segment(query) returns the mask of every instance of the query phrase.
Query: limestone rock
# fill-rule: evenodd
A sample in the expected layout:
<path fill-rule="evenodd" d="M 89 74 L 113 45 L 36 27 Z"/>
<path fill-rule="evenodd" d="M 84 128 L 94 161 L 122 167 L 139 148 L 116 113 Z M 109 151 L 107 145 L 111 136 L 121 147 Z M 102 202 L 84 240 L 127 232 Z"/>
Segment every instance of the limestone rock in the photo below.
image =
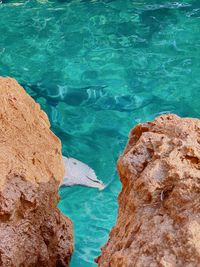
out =
<path fill-rule="evenodd" d="M 119 205 L 118 216 L 116 226 L 112 229 L 108 242 L 102 249 L 102 255 L 96 260 L 99 267 L 156 267 L 160 266 L 165 267 L 195 267 L 200 266 L 200 120 L 188 118 L 181 118 L 175 115 L 165 115 L 157 118 L 154 121 L 138 125 L 132 130 L 129 137 L 129 141 L 124 152 L 120 157 L 118 161 L 118 170 L 123 187 L 122 191 L 119 196 Z"/>
<path fill-rule="evenodd" d="M 73 235 L 72 224 L 70 220 L 62 215 L 57 208 L 58 198 L 58 188 L 64 174 L 64 166 L 62 161 L 61 148 L 61 144 L 58 138 L 49 130 L 50 124 L 46 115 L 35 102 L 16 81 L 10 78 L 4 78 L 0 77 L 0 267 L 34 267 L 32 266 L 43 267 L 68 266 L 73 250 Z"/>

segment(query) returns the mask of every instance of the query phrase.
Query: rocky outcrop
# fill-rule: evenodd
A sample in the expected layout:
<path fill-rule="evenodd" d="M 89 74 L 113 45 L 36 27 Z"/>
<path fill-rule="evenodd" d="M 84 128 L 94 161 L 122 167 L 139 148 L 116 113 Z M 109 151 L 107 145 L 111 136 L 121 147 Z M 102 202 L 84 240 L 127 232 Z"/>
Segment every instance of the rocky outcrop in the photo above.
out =
<path fill-rule="evenodd" d="M 167 267 L 195 267 L 200 266 L 200 119 L 181 118 L 175 115 L 165 115 L 157 118 L 152 122 L 138 125 L 131 131 L 128 144 L 123 154 L 118 161 L 118 169 L 123 188 L 119 196 L 119 208 L 116 226 L 111 231 L 109 240 L 102 250 L 102 254 L 97 260 L 98 266 L 105 267 L 151 267 L 156 267 L 160 266 Z"/>
<path fill-rule="evenodd" d="M 73 250 L 73 239 L 72 224 L 70 220 L 62 215 L 56 207 L 59 199 L 58 194 L 58 188 L 64 174 L 64 169 L 61 152 L 61 145 L 59 139 L 49 130 L 50 126 L 49 121 L 46 115 L 34 101 L 15 80 L 8 78 L 0 78 L 0 267 L 34 267 L 32 266 L 43 267 L 68 266 Z"/>

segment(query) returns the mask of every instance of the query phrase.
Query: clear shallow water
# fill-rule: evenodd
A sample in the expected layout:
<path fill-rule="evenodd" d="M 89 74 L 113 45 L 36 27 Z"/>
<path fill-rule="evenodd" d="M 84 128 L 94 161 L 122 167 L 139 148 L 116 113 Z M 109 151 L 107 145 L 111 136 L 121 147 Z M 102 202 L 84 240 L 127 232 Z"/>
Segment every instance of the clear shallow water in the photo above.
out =
<path fill-rule="evenodd" d="M 76 247 L 71 266 L 76 267 L 95 266 L 94 258 L 99 255 L 101 246 L 106 242 L 109 230 L 115 222 L 117 210 L 116 198 L 121 187 L 116 173 L 115 163 L 119 154 L 125 145 L 130 128 L 137 123 L 151 119 L 163 112 L 174 112 L 182 116 L 199 117 L 200 78 L 199 74 L 200 62 L 200 0 L 175 1 L 131 0 L 103 1 L 66 1 L 62 0 L 54 1 L 38 0 L 39 1 L 3 1 L 0 7 L 0 75 L 15 77 L 27 90 L 48 114 L 52 124 L 53 131 L 61 138 L 63 146 L 63 153 L 84 161 L 94 168 L 100 178 L 106 183 L 110 183 L 107 189 L 101 192 L 94 189 L 80 187 L 64 188 L 60 190 L 61 200 L 58 207 L 74 221 Z"/>

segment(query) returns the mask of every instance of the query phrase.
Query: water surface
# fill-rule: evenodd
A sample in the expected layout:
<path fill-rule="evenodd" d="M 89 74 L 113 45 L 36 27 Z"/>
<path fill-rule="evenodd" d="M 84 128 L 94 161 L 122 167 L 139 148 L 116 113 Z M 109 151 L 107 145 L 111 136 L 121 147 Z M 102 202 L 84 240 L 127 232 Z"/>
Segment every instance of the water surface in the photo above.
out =
<path fill-rule="evenodd" d="M 76 247 L 71 266 L 76 267 L 88 267 L 95 266 L 94 259 L 100 252 L 100 248 L 107 240 L 109 231 L 115 222 L 117 210 L 117 196 L 120 189 L 120 184 L 116 172 L 115 163 L 127 140 L 128 133 L 131 127 L 137 123 L 152 119 L 161 113 L 173 112 L 183 116 L 199 117 L 200 78 L 199 74 L 200 62 L 200 1 L 196 0 L 178 1 L 149 0 L 83 1 L 78 0 L 66 1 L 62 0 L 54 1 L 41 0 L 19 1 L 2 1 L 0 7 L 0 75 L 14 77 L 19 81 L 48 114 L 52 125 L 52 130 L 62 139 L 63 153 L 84 161 L 94 168 L 100 179 L 109 184 L 108 188 L 104 191 L 80 187 L 64 188 L 60 190 L 61 199 L 59 207 L 63 213 L 68 215 L 74 221 Z"/>

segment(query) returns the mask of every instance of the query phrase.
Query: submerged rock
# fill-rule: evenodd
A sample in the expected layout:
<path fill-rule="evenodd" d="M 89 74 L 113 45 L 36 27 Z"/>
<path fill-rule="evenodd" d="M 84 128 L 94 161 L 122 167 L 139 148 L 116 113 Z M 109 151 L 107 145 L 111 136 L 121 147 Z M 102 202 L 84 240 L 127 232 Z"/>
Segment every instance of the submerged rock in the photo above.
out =
<path fill-rule="evenodd" d="M 101 267 L 131 267 L 135 266 L 148 267 L 150 266 L 155 267 L 159 266 L 168 267 L 180 266 L 195 267 L 200 266 L 200 119 L 181 118 L 175 115 L 165 115 L 157 118 L 152 122 L 145 123 L 137 126 L 132 130 L 129 137 L 129 141 L 124 152 L 120 157 L 118 161 L 118 169 L 123 188 L 119 196 L 119 208 L 116 226 L 111 231 L 109 240 L 106 245 L 102 248 L 102 255 L 96 260 Z"/>
<path fill-rule="evenodd" d="M 1 77 L 0 80 L 0 188 L 0 266 L 5 267 L 24 266 L 28 267 L 33 266 L 41 267 L 68 266 L 73 250 L 73 235 L 72 224 L 70 220 L 62 215 L 57 208 L 58 198 L 58 188 L 64 174 L 64 167 L 61 152 L 61 145 L 59 139 L 49 130 L 50 124 L 46 115 L 34 101 L 14 79 Z"/>

